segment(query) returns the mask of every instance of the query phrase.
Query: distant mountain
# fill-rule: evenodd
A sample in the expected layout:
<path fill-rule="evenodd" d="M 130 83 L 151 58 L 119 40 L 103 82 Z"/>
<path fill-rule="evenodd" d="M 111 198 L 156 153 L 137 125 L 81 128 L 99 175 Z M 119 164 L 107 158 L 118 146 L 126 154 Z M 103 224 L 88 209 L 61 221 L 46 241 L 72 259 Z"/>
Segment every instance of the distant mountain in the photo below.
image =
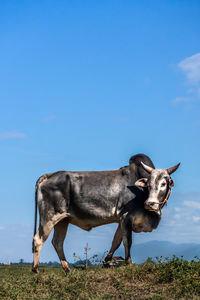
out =
<path fill-rule="evenodd" d="M 147 260 L 148 256 L 154 259 L 161 256 L 164 258 L 168 257 L 170 258 L 174 255 L 178 256 L 178 257 L 182 256 L 186 260 L 192 260 L 196 256 L 200 258 L 200 244 L 191 244 L 187 243 L 183 244 L 176 244 L 171 242 L 163 241 L 152 241 L 140 244 L 132 245 L 131 251 L 131 255 L 134 263 L 141 263 Z M 116 254 L 121 256 L 124 257 L 124 250 L 120 248 L 116 253 Z"/>

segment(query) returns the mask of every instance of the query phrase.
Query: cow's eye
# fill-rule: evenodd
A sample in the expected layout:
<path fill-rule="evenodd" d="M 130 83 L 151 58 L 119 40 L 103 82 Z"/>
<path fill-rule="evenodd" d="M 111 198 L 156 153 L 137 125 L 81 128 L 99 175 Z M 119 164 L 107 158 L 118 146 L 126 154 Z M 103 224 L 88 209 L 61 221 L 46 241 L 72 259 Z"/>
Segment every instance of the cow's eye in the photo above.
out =
<path fill-rule="evenodd" d="M 167 186 L 166 185 L 166 183 L 164 181 L 161 185 L 161 187 Z"/>

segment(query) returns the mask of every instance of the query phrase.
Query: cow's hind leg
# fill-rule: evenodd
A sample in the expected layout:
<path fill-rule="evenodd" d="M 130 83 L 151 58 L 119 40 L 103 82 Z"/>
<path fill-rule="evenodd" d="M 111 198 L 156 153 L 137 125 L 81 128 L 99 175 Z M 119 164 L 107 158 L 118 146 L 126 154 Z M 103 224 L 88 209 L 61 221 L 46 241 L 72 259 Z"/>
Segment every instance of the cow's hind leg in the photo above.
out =
<path fill-rule="evenodd" d="M 57 253 L 62 265 L 63 269 L 67 272 L 71 271 L 70 270 L 69 266 L 66 260 L 63 248 L 63 245 L 69 223 L 67 218 L 66 218 L 62 220 L 54 226 L 54 233 L 52 241 L 52 243 Z"/>
<path fill-rule="evenodd" d="M 33 241 L 33 264 L 32 271 L 36 273 L 40 272 L 39 271 L 39 259 L 41 250 L 44 243 L 48 237 L 50 233 L 53 228 L 53 222 L 48 222 L 44 225 L 39 224 L 39 228 L 37 232 L 34 236 Z"/>
<path fill-rule="evenodd" d="M 104 261 L 104 267 L 109 266 L 109 261 L 111 261 L 113 255 L 116 250 L 120 245 L 122 241 L 122 236 L 121 225 L 119 224 L 114 236 L 112 243 L 112 244 L 111 248 Z"/>

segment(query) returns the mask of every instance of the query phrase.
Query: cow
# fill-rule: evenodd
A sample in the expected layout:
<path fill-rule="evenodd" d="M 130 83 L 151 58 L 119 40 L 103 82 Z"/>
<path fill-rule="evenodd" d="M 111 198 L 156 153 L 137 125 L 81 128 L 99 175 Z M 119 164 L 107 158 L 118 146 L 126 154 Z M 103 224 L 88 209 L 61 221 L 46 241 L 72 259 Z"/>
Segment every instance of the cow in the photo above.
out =
<path fill-rule="evenodd" d="M 143 154 L 138 154 L 131 157 L 129 161 L 129 165 L 116 170 L 102 171 L 60 171 L 53 173 L 44 174 L 37 180 L 35 188 L 35 219 L 33 243 L 33 272 L 39 273 L 39 258 L 42 247 L 54 227 L 54 232 L 52 243 L 60 260 L 62 266 L 65 271 L 70 271 L 63 249 L 63 244 L 69 223 L 75 225 L 85 230 L 89 231 L 93 228 L 99 226 L 112 223 L 118 223 L 118 227 L 113 239 L 111 248 L 105 260 L 105 265 L 111 260 L 115 251 L 123 241 L 125 252 L 125 261 L 127 265 L 132 263 L 130 252 L 132 241 L 132 232 L 150 232 L 158 226 L 161 218 L 161 209 L 167 201 L 172 187 L 174 183 L 170 176 L 179 167 L 180 163 L 168 169 L 155 169 L 154 165 L 150 158 Z M 39 209 L 40 218 L 38 231 L 36 233 L 37 225 L 37 205 Z"/>

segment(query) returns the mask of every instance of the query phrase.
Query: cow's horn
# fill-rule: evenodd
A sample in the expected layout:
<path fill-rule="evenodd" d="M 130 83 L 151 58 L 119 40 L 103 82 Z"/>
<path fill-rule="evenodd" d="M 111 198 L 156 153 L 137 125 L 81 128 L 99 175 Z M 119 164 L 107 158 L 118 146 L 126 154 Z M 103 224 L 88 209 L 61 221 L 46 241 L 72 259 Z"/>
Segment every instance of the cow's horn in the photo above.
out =
<path fill-rule="evenodd" d="M 168 174 L 170 175 L 175 172 L 178 168 L 180 164 L 179 162 L 178 164 L 172 167 L 167 169 Z"/>
<path fill-rule="evenodd" d="M 145 170 L 149 173 L 150 173 L 155 169 L 153 168 L 148 166 L 141 161 L 141 164 Z"/>

